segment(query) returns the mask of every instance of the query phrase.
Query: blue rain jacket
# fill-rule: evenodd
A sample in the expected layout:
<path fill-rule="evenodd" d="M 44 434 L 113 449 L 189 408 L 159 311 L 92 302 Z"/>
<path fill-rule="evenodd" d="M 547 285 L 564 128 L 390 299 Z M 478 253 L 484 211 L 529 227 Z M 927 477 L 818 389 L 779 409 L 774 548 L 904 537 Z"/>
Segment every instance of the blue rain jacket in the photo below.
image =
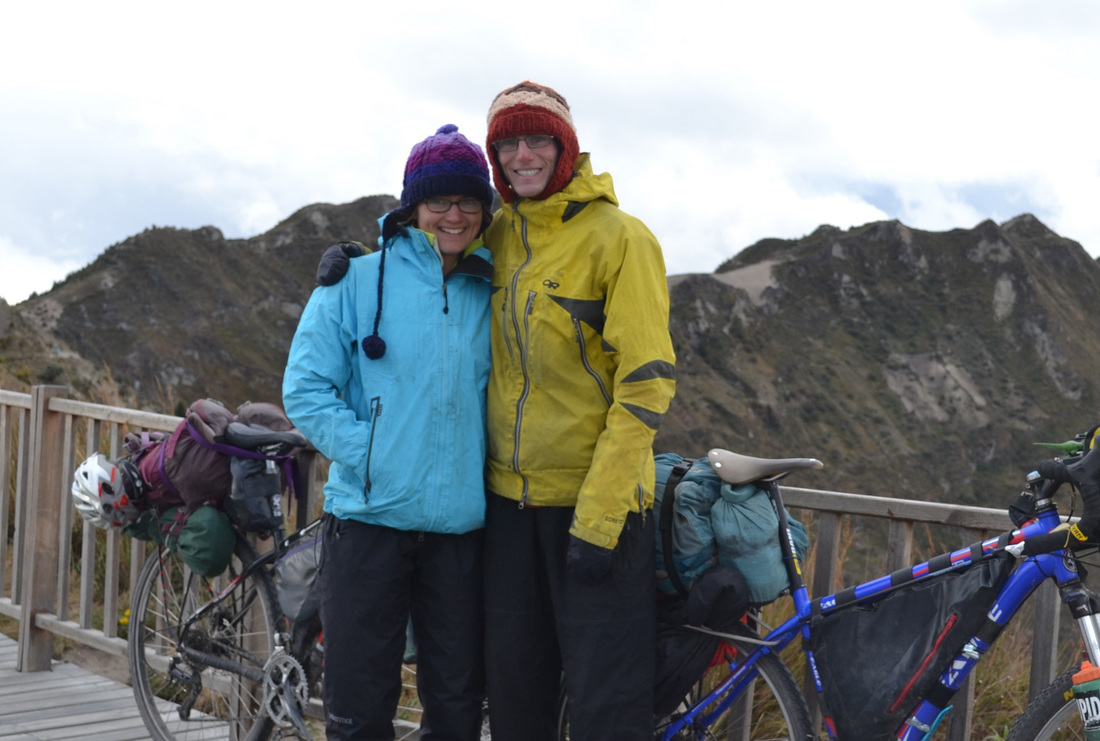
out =
<path fill-rule="evenodd" d="M 486 455 L 486 395 L 490 364 L 489 344 L 491 255 L 476 239 L 445 282 L 433 235 L 411 228 L 396 227 L 383 221 L 385 260 L 383 273 L 382 310 L 378 333 L 387 346 L 384 356 L 373 361 L 362 351 L 363 340 L 372 333 L 378 306 L 380 251 L 350 261 L 348 275 L 336 285 L 316 288 L 301 318 L 291 348 L 283 383 L 284 407 L 290 419 L 331 462 L 323 509 L 339 517 L 409 531 L 464 533 L 484 526 L 484 470 Z"/>

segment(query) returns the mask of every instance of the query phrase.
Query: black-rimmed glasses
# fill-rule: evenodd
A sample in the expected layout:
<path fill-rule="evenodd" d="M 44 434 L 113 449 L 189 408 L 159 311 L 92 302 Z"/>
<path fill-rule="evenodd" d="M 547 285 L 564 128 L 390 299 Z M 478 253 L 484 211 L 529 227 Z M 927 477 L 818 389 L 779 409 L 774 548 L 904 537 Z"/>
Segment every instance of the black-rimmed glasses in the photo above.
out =
<path fill-rule="evenodd" d="M 457 205 L 460 212 L 467 214 L 473 214 L 478 213 L 483 210 L 483 206 L 479 200 L 475 198 L 464 198 L 456 201 L 444 198 L 429 198 L 424 200 L 424 202 L 430 212 L 437 213 L 445 213 L 449 211 L 453 205 Z"/>
<path fill-rule="evenodd" d="M 511 152 L 517 150 L 520 141 L 524 141 L 529 149 L 541 149 L 551 144 L 554 140 L 554 136 L 539 134 L 505 138 L 492 143 L 492 146 L 499 152 Z"/>

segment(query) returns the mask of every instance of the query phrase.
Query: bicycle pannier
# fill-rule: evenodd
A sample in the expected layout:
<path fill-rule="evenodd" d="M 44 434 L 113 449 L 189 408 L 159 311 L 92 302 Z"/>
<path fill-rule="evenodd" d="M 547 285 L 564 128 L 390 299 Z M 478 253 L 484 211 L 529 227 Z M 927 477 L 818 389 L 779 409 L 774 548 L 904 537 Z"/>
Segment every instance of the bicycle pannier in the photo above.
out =
<path fill-rule="evenodd" d="M 224 506 L 232 521 L 243 530 L 249 532 L 271 531 L 283 524 L 281 501 L 283 489 L 283 478 L 280 470 L 274 461 L 233 456 L 229 459 L 232 476 L 231 495 L 224 501 Z"/>
<path fill-rule="evenodd" d="M 932 689 L 955 655 L 982 625 L 1015 560 L 1008 554 L 1002 553 L 979 562 L 964 571 L 948 573 L 898 589 L 883 599 L 867 605 L 849 607 L 814 619 L 810 640 L 824 688 L 824 699 L 842 741 L 884 741 L 894 738 L 894 733 L 922 697 Z"/>
<path fill-rule="evenodd" d="M 234 414 L 218 401 L 211 399 L 199 399 L 191 404 L 184 418 L 168 437 L 154 436 L 147 440 L 132 434 L 128 435 L 127 445 L 136 455 L 140 472 L 147 485 L 147 498 L 160 512 L 183 503 L 193 507 L 209 502 L 220 503 L 229 491 L 231 480 L 228 457 L 215 447 L 222 442 L 225 429 L 235 418 Z"/>
<path fill-rule="evenodd" d="M 322 536 L 318 535 L 293 545 L 275 564 L 275 581 L 279 604 L 283 615 L 292 623 L 309 619 L 318 612 L 320 596 L 317 579 L 322 543 Z"/>
<path fill-rule="evenodd" d="M 738 570 L 716 565 L 694 583 L 687 597 L 662 597 L 658 600 L 657 667 L 655 689 L 655 713 L 663 716 L 673 712 L 711 664 L 722 640 L 714 635 L 693 630 L 686 626 L 704 626 L 714 631 L 729 632 L 749 608 L 748 589 L 745 578 Z"/>

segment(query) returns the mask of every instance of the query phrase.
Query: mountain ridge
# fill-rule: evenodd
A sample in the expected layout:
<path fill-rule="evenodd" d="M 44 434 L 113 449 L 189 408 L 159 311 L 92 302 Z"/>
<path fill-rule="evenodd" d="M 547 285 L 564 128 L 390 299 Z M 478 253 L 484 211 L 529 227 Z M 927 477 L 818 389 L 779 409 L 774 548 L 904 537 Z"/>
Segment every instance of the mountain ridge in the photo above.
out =
<path fill-rule="evenodd" d="M 654 447 L 696 457 L 717 446 L 760 457 L 813 456 L 826 462 L 825 470 L 799 478 L 798 486 L 999 506 L 1021 482 L 1028 466 L 1046 456 L 1032 443 L 1061 440 L 1094 424 L 1100 396 L 1092 371 L 1100 362 L 1100 346 L 1091 320 L 1100 314 L 1100 266 L 1074 241 L 1058 235 L 1028 213 L 998 224 L 989 219 L 972 228 L 930 233 L 887 220 L 844 229 L 824 224 L 800 239 L 764 239 L 736 253 L 712 272 L 669 276 L 671 303 L 670 330 L 677 354 L 678 390 Z M 43 382 L 68 384 L 74 397 L 168 412 L 205 395 L 228 402 L 279 400 L 282 369 L 298 317 L 313 289 L 316 264 L 327 245 L 349 239 L 375 245 L 378 217 L 398 204 L 391 196 L 377 195 L 342 204 L 304 206 L 264 235 L 229 240 L 213 225 L 193 230 L 153 227 L 107 248 L 97 259 L 50 289 L 13 307 L 0 301 L 0 387 L 18 390 Z"/>

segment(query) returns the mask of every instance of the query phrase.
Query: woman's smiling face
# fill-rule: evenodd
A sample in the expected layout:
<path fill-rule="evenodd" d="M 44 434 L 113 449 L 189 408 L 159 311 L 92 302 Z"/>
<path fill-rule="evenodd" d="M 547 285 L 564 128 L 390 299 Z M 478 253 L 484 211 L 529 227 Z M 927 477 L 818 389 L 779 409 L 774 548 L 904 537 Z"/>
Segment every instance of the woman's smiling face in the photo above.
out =
<path fill-rule="evenodd" d="M 443 259 L 444 272 L 448 272 L 454 265 L 465 250 L 476 238 L 482 225 L 483 211 L 480 202 L 467 196 L 447 196 L 429 199 L 433 201 L 445 201 L 450 203 L 450 207 L 444 212 L 438 213 L 429 209 L 427 200 L 419 203 L 417 207 L 416 220 L 418 228 L 436 236 L 436 242 Z M 458 203 L 472 201 L 478 205 L 477 213 L 468 213 L 460 209 Z"/>

